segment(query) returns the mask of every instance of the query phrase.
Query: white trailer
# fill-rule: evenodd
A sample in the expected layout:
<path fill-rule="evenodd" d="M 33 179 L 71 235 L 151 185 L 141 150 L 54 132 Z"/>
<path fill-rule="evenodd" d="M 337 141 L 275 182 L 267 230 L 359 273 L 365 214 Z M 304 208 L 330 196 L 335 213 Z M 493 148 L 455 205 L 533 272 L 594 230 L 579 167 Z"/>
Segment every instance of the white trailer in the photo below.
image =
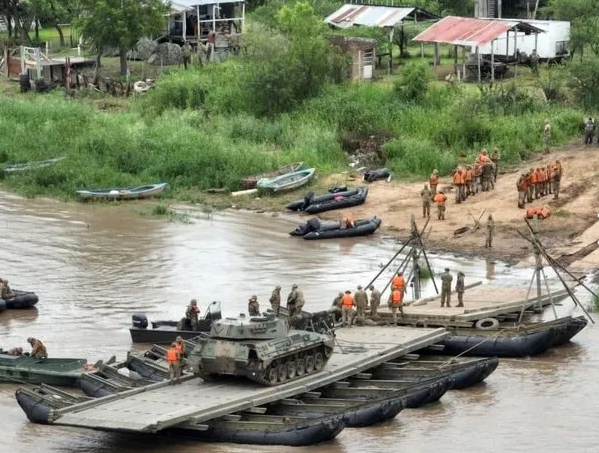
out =
<path fill-rule="evenodd" d="M 514 56 L 514 48 L 525 53 L 528 57 L 536 47 L 540 61 L 555 60 L 559 60 L 569 57 L 570 53 L 569 45 L 570 37 L 570 22 L 566 21 L 532 20 L 502 19 L 489 19 L 496 21 L 504 21 L 515 24 L 518 22 L 524 22 L 545 31 L 537 35 L 533 33 L 529 34 L 511 31 L 508 39 L 507 35 L 493 41 L 493 52 L 495 56 Z M 491 43 L 486 45 L 480 46 L 479 50 L 482 55 L 491 55 Z M 471 53 L 475 53 L 474 48 Z"/>

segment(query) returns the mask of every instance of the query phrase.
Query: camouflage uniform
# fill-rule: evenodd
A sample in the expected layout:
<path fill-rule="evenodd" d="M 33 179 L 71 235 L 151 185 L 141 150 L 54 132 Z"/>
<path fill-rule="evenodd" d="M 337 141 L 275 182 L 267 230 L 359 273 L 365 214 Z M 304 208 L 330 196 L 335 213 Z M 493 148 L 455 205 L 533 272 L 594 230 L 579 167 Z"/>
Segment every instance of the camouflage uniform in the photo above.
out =
<path fill-rule="evenodd" d="M 553 182 L 553 189 L 554 199 L 558 199 L 559 195 L 561 179 L 561 173 L 556 167 L 553 172 L 552 178 Z"/>
<path fill-rule="evenodd" d="M 276 286 L 272 293 L 269 302 L 270 300 L 271 307 L 276 316 L 280 315 L 279 314 L 280 304 L 281 298 L 280 294 L 281 288 L 280 286 Z"/>
<path fill-rule="evenodd" d="M 357 319 L 363 322 L 365 319 L 365 311 L 368 305 L 368 297 L 365 291 L 363 290 L 361 285 L 359 285 L 354 295 L 354 300 L 356 305 L 357 311 Z"/>
<path fill-rule="evenodd" d="M 440 277 L 442 282 L 441 303 L 441 307 L 444 307 L 447 302 L 447 307 L 451 307 L 450 303 L 451 299 L 451 283 L 453 278 L 449 271 L 449 268 L 446 268 L 444 273 Z"/>
<path fill-rule="evenodd" d="M 292 285 L 292 290 L 288 296 L 287 301 L 287 308 L 289 312 L 289 318 L 300 314 L 304 305 L 304 299 L 303 294 L 298 288 L 298 284 Z"/>
<path fill-rule="evenodd" d="M 371 319 L 376 320 L 378 319 L 378 308 L 380 304 L 381 293 L 372 285 L 369 288 L 371 292 L 370 297 L 370 309 Z"/>
<path fill-rule="evenodd" d="M 258 316 L 260 315 L 259 308 L 259 303 L 256 295 L 252 295 L 248 302 L 248 312 L 250 316 Z"/>
<path fill-rule="evenodd" d="M 44 344 L 39 340 L 31 337 L 26 340 L 32 346 L 32 350 L 30 356 L 39 359 L 44 359 L 48 358 L 47 350 Z"/>
<path fill-rule="evenodd" d="M 500 154 L 498 148 L 495 148 L 490 158 L 494 165 L 494 173 L 493 178 L 495 183 L 496 182 L 498 174 L 498 169 L 500 158 Z"/>
<path fill-rule="evenodd" d="M 423 210 L 423 218 L 428 217 L 430 217 L 430 204 L 433 197 L 433 192 L 429 189 L 427 185 L 425 184 L 423 189 L 420 193 L 422 202 Z"/>
<path fill-rule="evenodd" d="M 544 147 L 545 152 L 549 152 L 549 150 L 551 139 L 551 128 L 550 123 L 548 119 L 546 119 L 543 131 Z"/>
<path fill-rule="evenodd" d="M 535 183 L 532 182 L 532 177 L 534 173 L 534 169 L 532 167 L 527 175 L 528 181 L 527 197 L 527 201 L 528 203 L 532 203 L 533 202 L 533 198 L 534 190 Z"/>
<path fill-rule="evenodd" d="M 7 299 L 11 298 L 15 295 L 14 294 L 8 285 L 8 280 L 3 280 L 2 283 L 0 290 L 0 298 L 3 299 Z"/>
<path fill-rule="evenodd" d="M 457 279 L 455 289 L 458 299 L 458 307 L 463 307 L 463 294 L 465 291 L 465 285 L 464 281 L 465 275 L 464 273 L 460 271 L 457 275 Z M 448 301 L 448 305 L 449 307 L 449 303 Z"/>
<path fill-rule="evenodd" d="M 194 298 L 188 307 L 186 311 L 185 317 L 189 322 L 191 326 L 191 330 L 193 331 L 197 331 L 198 329 L 198 323 L 199 325 L 198 316 L 199 311 L 197 308 L 197 302 Z"/>
<path fill-rule="evenodd" d="M 526 197 L 527 191 L 527 187 L 525 183 L 527 179 L 527 177 L 525 174 L 521 174 L 521 175 L 517 182 L 518 198 L 518 207 L 520 208 L 524 208 L 525 206 Z"/>
<path fill-rule="evenodd" d="M 489 215 L 486 226 L 486 241 L 485 246 L 486 248 L 490 248 L 492 247 L 492 243 L 494 230 L 494 221 L 492 217 L 492 215 Z"/>

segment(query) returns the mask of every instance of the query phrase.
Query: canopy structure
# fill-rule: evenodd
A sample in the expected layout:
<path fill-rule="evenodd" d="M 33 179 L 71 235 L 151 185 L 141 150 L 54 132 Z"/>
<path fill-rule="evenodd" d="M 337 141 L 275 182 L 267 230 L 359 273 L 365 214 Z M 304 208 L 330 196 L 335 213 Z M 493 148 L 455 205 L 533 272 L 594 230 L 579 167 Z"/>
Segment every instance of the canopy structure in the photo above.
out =
<path fill-rule="evenodd" d="M 345 29 L 357 26 L 361 26 L 382 28 L 388 31 L 389 37 L 389 50 L 387 54 L 383 54 L 379 53 L 379 57 L 383 55 L 389 55 L 389 73 L 391 72 L 392 64 L 392 49 L 394 33 L 396 28 L 400 27 L 400 43 L 399 41 L 400 52 L 403 52 L 404 42 L 403 26 L 405 22 L 419 23 L 432 20 L 437 21 L 439 17 L 421 8 L 415 7 L 400 7 L 359 4 L 345 4 L 335 12 L 325 18 L 324 22 L 335 28 Z"/>
<path fill-rule="evenodd" d="M 514 43 L 516 42 L 517 32 L 523 32 L 527 34 L 535 33 L 535 38 L 545 31 L 525 22 L 485 19 L 451 16 L 447 16 L 416 36 L 413 40 L 418 42 L 435 44 L 435 66 L 438 59 L 438 44 L 447 44 L 455 46 L 455 56 L 457 65 L 457 46 L 462 47 L 465 55 L 465 47 L 471 47 L 476 49 L 478 64 L 478 79 L 481 80 L 480 59 L 479 46 L 491 43 L 506 33 L 508 43 L 510 31 L 514 37 Z M 494 57 L 492 52 L 491 57 L 491 78 L 494 79 L 495 71 Z M 517 50 L 515 44 L 513 50 L 515 57 Z"/>

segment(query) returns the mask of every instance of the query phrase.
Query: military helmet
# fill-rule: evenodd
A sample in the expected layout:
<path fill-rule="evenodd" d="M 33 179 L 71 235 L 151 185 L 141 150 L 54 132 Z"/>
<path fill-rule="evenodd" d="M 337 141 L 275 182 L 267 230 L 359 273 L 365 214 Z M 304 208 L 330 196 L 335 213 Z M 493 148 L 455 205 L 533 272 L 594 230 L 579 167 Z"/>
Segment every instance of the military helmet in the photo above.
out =
<path fill-rule="evenodd" d="M 28 337 L 27 340 L 28 343 L 32 344 L 36 341 L 34 337 Z"/>
<path fill-rule="evenodd" d="M 197 304 L 197 300 L 196 299 L 192 299 L 191 302 L 191 304 Z"/>
<path fill-rule="evenodd" d="M 374 285 L 371 284 L 369 287 L 369 288 L 371 291 L 374 290 Z"/>
<path fill-rule="evenodd" d="M 350 290 L 346 290 L 345 293 L 346 294 L 351 294 L 351 291 Z"/>
<path fill-rule="evenodd" d="M 274 288 L 277 290 L 280 290 L 281 288 L 282 287 L 278 285 Z"/>
<path fill-rule="evenodd" d="M 358 284 L 357 289 L 361 290 L 363 288 L 361 287 L 363 286 L 359 285 Z"/>
<path fill-rule="evenodd" d="M 292 287 L 292 289 L 294 289 L 298 288 L 298 285 L 297 284 L 293 284 Z"/>
<path fill-rule="evenodd" d="M 174 342 L 170 345 L 173 347 L 176 347 L 177 343 L 176 345 L 176 342 Z"/>
<path fill-rule="evenodd" d="M 176 338 L 176 342 L 182 342 L 183 340 L 181 336 L 177 336 Z"/>
<path fill-rule="evenodd" d="M 255 295 L 253 295 L 250 297 L 250 301 L 253 301 L 257 300 L 257 296 Z"/>
<path fill-rule="evenodd" d="M 451 270 L 449 268 L 445 268 L 445 271 L 448 272 Z"/>

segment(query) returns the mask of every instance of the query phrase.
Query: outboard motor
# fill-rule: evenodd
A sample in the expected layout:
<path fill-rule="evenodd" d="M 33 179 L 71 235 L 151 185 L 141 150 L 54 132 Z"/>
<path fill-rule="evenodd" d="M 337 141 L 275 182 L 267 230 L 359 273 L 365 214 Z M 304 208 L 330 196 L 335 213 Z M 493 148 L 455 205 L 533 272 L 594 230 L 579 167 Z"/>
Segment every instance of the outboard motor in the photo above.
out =
<path fill-rule="evenodd" d="M 146 329 L 148 326 L 148 320 L 145 314 L 135 314 L 133 315 L 132 316 L 132 322 L 133 326 L 137 328 Z"/>

